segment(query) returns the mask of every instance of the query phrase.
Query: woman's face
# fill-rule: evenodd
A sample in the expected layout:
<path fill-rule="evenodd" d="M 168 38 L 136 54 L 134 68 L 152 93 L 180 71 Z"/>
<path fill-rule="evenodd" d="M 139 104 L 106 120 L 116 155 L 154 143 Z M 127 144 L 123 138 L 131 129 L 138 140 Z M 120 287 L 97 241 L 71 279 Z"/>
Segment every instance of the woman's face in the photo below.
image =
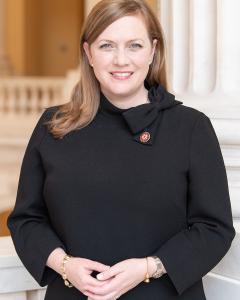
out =
<path fill-rule="evenodd" d="M 114 22 L 105 29 L 91 45 L 90 48 L 86 41 L 83 46 L 88 57 L 89 63 L 93 65 L 93 71 L 100 84 L 102 92 L 109 96 L 125 96 L 130 95 L 143 87 L 143 84 L 149 70 L 149 65 L 153 59 L 156 44 L 157 40 L 155 39 L 152 44 L 149 39 L 146 27 L 142 19 L 138 16 L 125 16 Z M 132 76 L 122 77 L 114 77 L 111 73 L 113 72 L 133 72 Z M 124 73 L 121 75 L 129 75 Z"/>

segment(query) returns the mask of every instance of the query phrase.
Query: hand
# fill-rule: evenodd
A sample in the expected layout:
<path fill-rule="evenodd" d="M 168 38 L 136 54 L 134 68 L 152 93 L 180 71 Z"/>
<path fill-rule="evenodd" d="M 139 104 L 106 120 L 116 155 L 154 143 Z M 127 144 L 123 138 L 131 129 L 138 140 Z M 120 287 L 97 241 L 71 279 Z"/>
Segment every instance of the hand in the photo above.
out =
<path fill-rule="evenodd" d="M 90 289 L 103 287 L 111 281 L 111 279 L 102 282 L 90 275 L 94 270 L 99 272 L 103 272 L 109 269 L 110 267 L 99 262 L 84 258 L 76 257 L 71 257 L 68 261 L 65 266 L 65 271 L 68 279 L 72 285 L 83 293 L 84 295 L 89 296 L 86 292 Z"/>
<path fill-rule="evenodd" d="M 113 266 L 107 270 L 97 275 L 97 279 L 106 283 L 102 286 L 96 286 L 91 288 L 84 294 L 88 296 L 88 300 L 111 300 L 119 298 L 120 296 L 136 286 L 145 279 L 146 272 L 147 268 L 146 259 L 144 258 L 131 258 L 133 259 L 128 259 L 118 263 Z M 102 274 L 102 278 L 98 275 Z"/>

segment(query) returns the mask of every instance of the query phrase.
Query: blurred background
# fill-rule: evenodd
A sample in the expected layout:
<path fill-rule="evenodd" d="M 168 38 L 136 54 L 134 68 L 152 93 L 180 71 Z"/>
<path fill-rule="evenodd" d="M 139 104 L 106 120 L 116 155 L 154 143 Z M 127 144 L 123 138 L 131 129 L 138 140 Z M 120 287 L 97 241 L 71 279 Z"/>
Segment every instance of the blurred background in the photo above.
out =
<path fill-rule="evenodd" d="M 28 140 L 34 127 L 44 108 L 53 105 L 68 102 L 72 88 L 78 79 L 79 41 L 81 27 L 90 10 L 98 0 L 0 0 L 0 300 L 13 299 L 43 299 L 45 289 L 38 286 L 24 269 L 15 252 L 5 221 L 15 202 L 21 163 Z M 240 20 L 240 1 L 236 0 L 148 0 L 147 2 L 157 14 L 164 31 L 167 49 L 168 74 L 171 92 L 186 105 L 199 109 L 209 116 L 216 131 L 224 158 L 227 172 L 235 227 L 237 233 L 229 253 L 204 279 L 204 285 L 209 299 L 223 300 L 230 296 L 231 300 L 239 299 L 240 291 L 240 130 L 240 40 L 239 36 Z M 19 279 L 12 283 L 12 276 Z"/>

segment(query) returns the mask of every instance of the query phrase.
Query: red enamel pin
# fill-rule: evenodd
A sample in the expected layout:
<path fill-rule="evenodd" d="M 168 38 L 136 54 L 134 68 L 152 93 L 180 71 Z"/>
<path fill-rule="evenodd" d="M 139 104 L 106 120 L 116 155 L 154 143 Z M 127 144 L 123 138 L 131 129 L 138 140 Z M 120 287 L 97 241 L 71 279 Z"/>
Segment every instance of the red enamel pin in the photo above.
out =
<path fill-rule="evenodd" d="M 143 143 L 147 143 L 145 142 L 149 141 L 150 137 L 150 133 L 147 131 L 143 131 L 145 132 L 141 133 L 140 137 L 140 141 Z"/>

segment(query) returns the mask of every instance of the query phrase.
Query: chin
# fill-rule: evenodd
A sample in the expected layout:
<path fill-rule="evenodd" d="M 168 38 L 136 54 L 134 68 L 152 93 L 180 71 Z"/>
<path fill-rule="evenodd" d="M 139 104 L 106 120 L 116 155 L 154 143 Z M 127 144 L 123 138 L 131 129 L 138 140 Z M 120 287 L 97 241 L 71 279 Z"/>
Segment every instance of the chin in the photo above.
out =
<path fill-rule="evenodd" d="M 115 84 L 111 82 L 109 84 L 109 80 L 105 86 L 104 85 L 104 90 L 109 93 L 116 94 L 122 94 L 129 93 L 133 88 L 133 86 L 132 85 L 128 85 L 124 86 L 123 84 Z"/>
<path fill-rule="evenodd" d="M 117 95 L 121 96 L 119 95 L 125 96 L 130 94 L 133 89 L 131 88 L 124 88 L 123 87 L 116 89 L 111 89 L 109 92 L 112 94 Z"/>

